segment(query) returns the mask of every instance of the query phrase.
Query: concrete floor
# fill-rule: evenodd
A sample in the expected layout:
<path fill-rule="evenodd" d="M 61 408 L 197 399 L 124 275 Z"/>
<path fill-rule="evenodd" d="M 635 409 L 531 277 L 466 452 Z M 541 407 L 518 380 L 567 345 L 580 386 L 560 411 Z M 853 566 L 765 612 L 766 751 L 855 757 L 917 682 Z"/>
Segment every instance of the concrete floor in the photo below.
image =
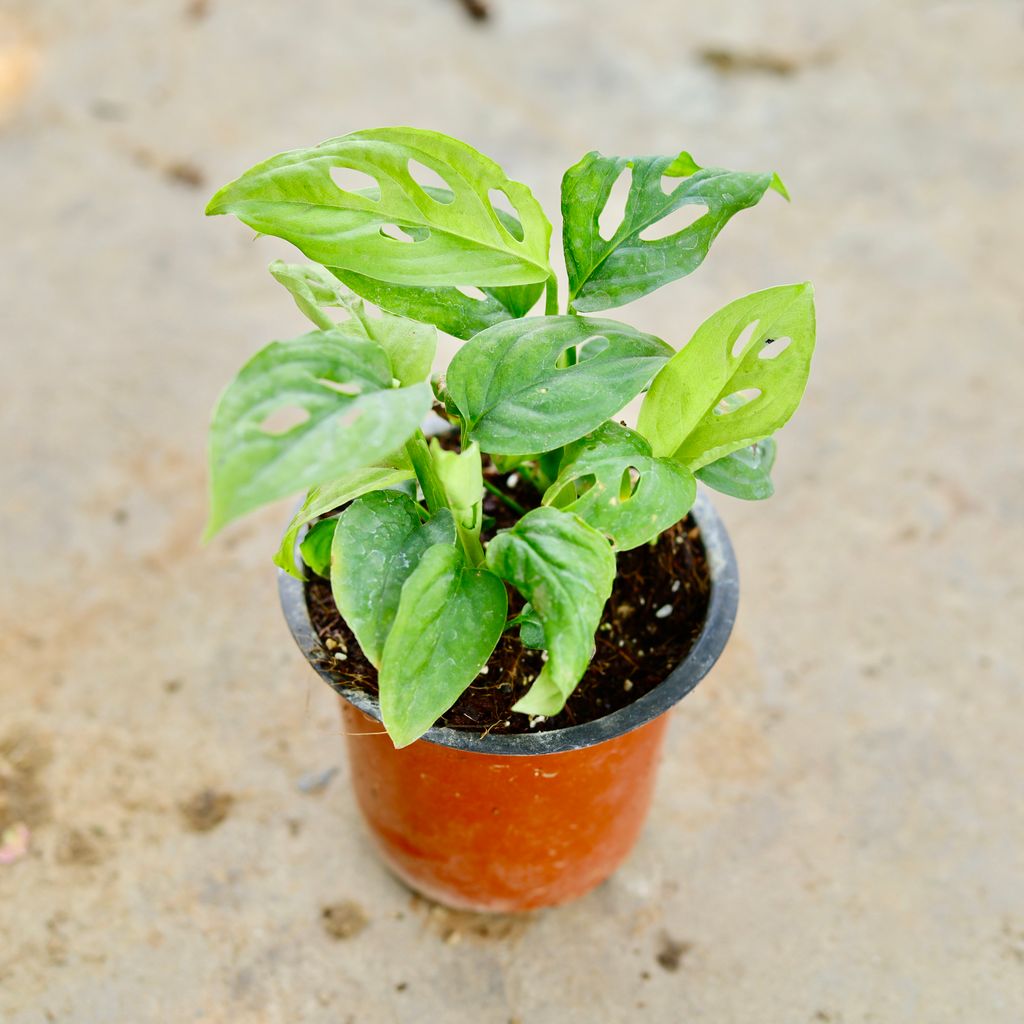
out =
<path fill-rule="evenodd" d="M 265 3 L 6 0 L 0 18 L 0 222 L 4 234 L 0 604 L 0 812 L 30 826 L 29 854 L 0 868 L 0 1019 L 11 1024 L 128 1022 L 542 1024 L 649 1022 L 1010 1024 L 1024 1020 L 1024 748 L 1021 727 L 1024 375 L 1021 260 L 1024 154 L 1021 8 L 1012 2 L 729 0 L 719 3 L 493 0 L 494 21 L 474 25 L 454 0 Z M 288 503 L 261 512 L 203 550 L 205 421 L 219 388 L 256 347 L 304 328 L 263 268 L 287 247 L 201 213 L 212 189 L 261 157 L 361 127 L 391 123 L 427 125 L 464 136 L 531 185 L 553 214 L 561 171 L 589 148 L 624 154 L 690 148 L 701 162 L 780 171 L 795 198 L 791 207 L 773 197 L 733 222 L 697 275 L 617 314 L 678 343 L 711 310 L 757 287 L 811 278 L 819 291 L 819 351 L 804 409 L 781 437 L 776 499 L 757 507 L 720 499 L 742 562 L 743 608 L 727 657 L 676 715 L 651 822 L 634 856 L 612 881 L 575 905 L 522 920 L 477 920 L 412 901 L 369 852 L 350 799 L 334 701 L 296 653 L 280 618 L 270 560 Z M 345 939 L 323 909 L 355 900 L 369 923 Z M 322 793 L 302 792 L 300 779 L 339 766 Z"/>

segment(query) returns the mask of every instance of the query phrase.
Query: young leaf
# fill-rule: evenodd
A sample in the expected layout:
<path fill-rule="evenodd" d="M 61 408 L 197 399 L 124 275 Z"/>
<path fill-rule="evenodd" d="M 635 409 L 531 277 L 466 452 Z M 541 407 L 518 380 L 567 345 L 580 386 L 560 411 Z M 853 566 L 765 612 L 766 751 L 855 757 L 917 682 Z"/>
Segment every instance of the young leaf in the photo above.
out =
<path fill-rule="evenodd" d="M 626 304 L 694 271 L 704 259 L 716 236 L 734 214 L 757 203 L 770 187 L 789 198 L 778 176 L 771 173 L 745 173 L 698 166 L 686 151 L 675 157 L 607 157 L 592 151 L 565 173 L 562 185 L 563 242 L 569 278 L 571 311 L 594 311 Z M 632 178 L 623 221 L 607 241 L 600 236 L 599 219 L 617 179 L 629 169 Z M 646 230 L 680 207 L 696 203 L 708 211 L 683 229 L 665 237 L 649 240 L 641 237 Z M 675 187 L 662 179 L 682 179 Z"/>
<path fill-rule="evenodd" d="M 532 649 L 545 649 L 546 644 L 543 625 L 529 603 L 525 603 L 519 615 L 506 623 L 506 630 L 517 624 L 520 628 L 520 641 L 526 647 Z"/>
<path fill-rule="evenodd" d="M 446 385 L 471 435 L 488 453 L 517 454 L 549 450 L 579 438 L 616 413 L 647 385 L 674 352 L 661 340 L 617 321 L 566 316 L 546 316 L 501 323 L 475 336 L 456 353 L 446 374 Z M 578 361 L 571 367 L 557 366 L 558 358 L 567 348 L 578 348 Z"/>
<path fill-rule="evenodd" d="M 310 489 L 301 507 L 289 523 L 273 561 L 278 567 L 298 579 L 306 579 L 295 562 L 295 544 L 299 532 L 306 523 L 368 492 L 393 488 L 401 483 L 415 479 L 412 470 L 401 466 L 395 459 L 389 459 L 390 465 L 370 466 L 355 470 L 337 479 Z"/>
<path fill-rule="evenodd" d="M 696 493 L 695 479 L 686 468 L 670 460 L 653 458 L 649 443 L 637 433 L 613 422 L 608 422 L 566 450 L 558 477 L 544 497 L 544 505 L 555 505 L 563 511 L 574 513 L 610 539 L 618 550 L 628 550 L 649 541 L 681 519 L 692 506 Z"/>
<path fill-rule="evenodd" d="M 424 380 L 429 376 L 436 349 L 436 332 L 432 327 L 383 311 L 380 317 L 370 316 L 366 311 L 362 300 L 343 285 L 338 278 L 319 267 L 285 263 L 279 260 L 269 264 L 270 273 L 291 292 L 299 309 L 322 329 L 338 328 L 356 332 L 380 345 L 388 355 L 394 377 L 404 386 Z M 321 307 L 343 307 L 348 314 L 348 321 L 336 325 Z"/>
<path fill-rule="evenodd" d="M 207 214 L 231 213 L 257 231 L 287 239 L 317 263 L 399 285 L 434 286 L 449 285 L 504 286 L 542 282 L 551 276 L 548 255 L 551 225 L 527 187 L 509 179 L 498 165 L 464 143 L 436 132 L 410 128 L 384 128 L 357 132 L 309 148 L 286 152 L 256 166 L 220 190 L 209 203 Z M 452 194 L 451 202 L 439 201 L 414 179 L 409 167 L 413 160 L 443 178 Z M 346 191 L 330 176 L 334 168 L 348 168 L 376 179 L 376 189 Z M 502 192 L 514 209 L 521 227 L 519 239 L 502 223 L 490 198 L 492 191 Z"/>
<path fill-rule="evenodd" d="M 346 328 L 314 332 L 291 341 L 270 343 L 247 363 L 223 393 L 215 409 L 210 437 L 211 513 L 206 532 L 208 538 L 228 522 L 268 502 L 379 461 L 400 446 L 414 432 L 431 406 L 433 393 L 426 382 L 394 390 L 388 358 L 379 346 Z M 275 426 L 275 418 L 292 413 L 297 421 L 293 425 Z"/>
<path fill-rule="evenodd" d="M 303 561 L 317 576 L 328 577 L 333 539 L 338 519 L 335 517 L 319 521 L 310 529 L 300 545 L 300 550 Z"/>
<path fill-rule="evenodd" d="M 454 516 L 459 535 L 465 550 L 473 555 L 477 562 L 482 561 L 483 555 L 479 537 L 482 520 L 483 478 L 479 445 L 473 441 L 464 451 L 456 452 L 443 449 L 435 437 L 430 443 L 430 450 L 436 473 L 447 498 L 447 503 Z"/>
<path fill-rule="evenodd" d="M 594 636 L 611 590 L 616 570 L 615 554 L 603 536 L 574 515 L 544 506 L 526 514 L 513 528 L 499 532 L 487 547 L 487 566 L 514 586 L 526 598 L 543 627 L 548 659 L 528 693 L 513 706 L 513 711 L 550 716 L 558 713 L 585 672 L 594 651 Z"/>
<path fill-rule="evenodd" d="M 383 722 L 396 747 L 406 746 L 427 731 L 442 713 L 449 709 L 486 664 L 504 629 L 508 598 L 503 583 L 490 571 L 471 569 L 459 547 L 438 544 L 426 551 L 402 588 L 397 614 L 384 646 L 379 675 L 380 702 Z"/>
<path fill-rule="evenodd" d="M 384 647 L 398 608 L 403 585 L 427 550 L 436 545 L 451 545 L 457 537 L 451 512 L 444 509 L 422 524 L 416 504 L 410 497 L 395 491 L 375 491 L 356 499 L 339 517 L 331 552 L 331 586 L 336 605 L 370 662 L 379 667 Z"/>
<path fill-rule="evenodd" d="M 796 284 L 761 291 L 732 302 L 703 323 L 686 346 L 658 373 L 641 407 L 637 429 L 650 440 L 655 455 L 674 458 L 694 471 L 772 434 L 788 420 L 799 404 L 808 376 L 815 337 L 813 290 L 810 284 Z M 737 350 L 737 343 L 748 328 L 750 334 Z"/>
<path fill-rule="evenodd" d="M 773 438 L 769 437 L 750 446 L 737 450 L 698 469 L 695 476 L 707 485 L 724 494 L 746 500 L 762 500 L 771 497 L 774 492 L 774 486 L 770 474 L 776 456 L 776 444 Z"/>

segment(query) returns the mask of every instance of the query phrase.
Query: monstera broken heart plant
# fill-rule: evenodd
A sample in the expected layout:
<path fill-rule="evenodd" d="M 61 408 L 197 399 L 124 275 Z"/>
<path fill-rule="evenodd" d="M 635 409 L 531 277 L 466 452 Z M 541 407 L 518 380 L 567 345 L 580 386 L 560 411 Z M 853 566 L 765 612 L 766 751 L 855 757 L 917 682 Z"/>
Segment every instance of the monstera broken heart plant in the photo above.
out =
<path fill-rule="evenodd" d="M 315 329 L 292 340 L 271 342 L 244 366 L 215 407 L 210 444 L 212 509 L 207 534 L 265 503 L 306 490 L 276 556 L 286 617 L 309 660 L 341 695 L 356 796 L 384 857 L 413 887 L 452 904 L 483 909 L 519 909 L 565 901 L 605 879 L 632 847 L 646 812 L 667 711 L 694 687 L 718 658 L 731 628 L 739 588 L 729 539 L 696 482 L 740 498 L 770 496 L 775 431 L 791 417 L 805 388 L 814 342 L 814 306 L 810 284 L 775 286 L 728 303 L 687 338 L 662 339 L 596 313 L 631 302 L 697 269 L 726 222 L 773 190 L 787 196 L 777 175 L 701 167 L 691 156 L 607 157 L 592 151 L 566 172 L 562 184 L 562 233 L 569 292 L 564 310 L 549 255 L 551 224 L 529 189 L 468 145 L 430 130 L 387 128 L 355 133 L 262 162 L 216 193 L 206 212 L 233 214 L 254 230 L 292 242 L 313 265 L 270 264 Z M 438 330 L 462 342 L 443 375 L 433 375 Z M 620 179 L 629 190 L 618 227 L 603 228 L 612 189 Z M 627 403 L 643 395 L 635 430 L 618 419 Z M 671 227 L 676 211 L 695 213 L 687 224 Z"/>

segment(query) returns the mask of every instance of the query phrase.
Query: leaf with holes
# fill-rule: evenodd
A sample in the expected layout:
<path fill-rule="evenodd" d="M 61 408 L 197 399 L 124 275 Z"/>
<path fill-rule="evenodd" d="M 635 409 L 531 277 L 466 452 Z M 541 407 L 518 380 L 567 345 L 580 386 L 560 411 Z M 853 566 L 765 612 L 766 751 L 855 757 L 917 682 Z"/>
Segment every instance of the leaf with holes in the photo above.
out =
<path fill-rule="evenodd" d="M 300 552 L 304 563 L 318 576 L 327 577 L 329 573 L 330 560 L 334 534 L 337 524 L 337 517 L 319 521 L 309 530 L 300 545 Z"/>
<path fill-rule="evenodd" d="M 774 487 L 770 474 L 775 460 L 776 446 L 774 439 L 769 437 L 750 446 L 739 449 L 698 469 L 695 474 L 704 484 L 724 494 L 746 500 L 765 500 L 773 495 Z"/>
<path fill-rule="evenodd" d="M 342 284 L 337 278 L 321 268 L 274 261 L 269 266 L 270 273 L 290 291 L 299 309 L 315 324 L 323 329 L 339 328 L 353 331 L 379 344 L 388 355 L 394 377 L 404 386 L 424 380 L 429 376 L 436 350 L 437 337 L 434 327 L 383 311 L 379 318 L 368 314 L 361 299 Z M 347 320 L 338 325 L 324 312 L 323 307 L 342 307 L 348 314 Z"/>
<path fill-rule="evenodd" d="M 716 168 L 701 168 L 686 151 L 677 156 L 607 157 L 593 151 L 566 172 L 562 185 L 563 241 L 570 286 L 570 308 L 582 312 L 600 310 L 629 303 L 697 269 L 714 240 L 734 214 L 757 203 L 770 187 L 789 198 L 778 176 L 771 173 L 745 173 Z M 618 178 L 631 172 L 630 187 L 622 221 L 607 238 L 601 236 L 599 221 Z M 696 220 L 662 237 L 648 237 L 660 220 L 688 206 L 706 211 Z"/>
<path fill-rule="evenodd" d="M 208 538 L 230 521 L 266 503 L 377 462 L 399 448 L 417 428 L 433 402 L 430 385 L 425 383 L 394 389 L 388 357 L 378 345 L 343 328 L 310 333 L 288 342 L 272 342 L 251 359 L 222 394 L 214 413 L 210 437 L 211 513 L 206 532 Z M 278 416 L 294 415 L 292 422 L 277 423 Z"/>
<path fill-rule="evenodd" d="M 594 651 L 594 637 L 615 576 L 617 560 L 605 537 L 574 515 L 548 506 L 528 511 L 513 528 L 499 532 L 487 547 L 487 566 L 514 586 L 532 606 L 533 615 L 542 622 L 548 659 L 527 694 L 512 707 L 515 712 L 549 716 L 557 714 L 585 672 Z"/>
<path fill-rule="evenodd" d="M 295 562 L 295 544 L 301 528 L 307 523 L 371 491 L 391 489 L 414 479 L 413 471 L 402 458 L 393 457 L 385 460 L 385 464 L 357 469 L 337 479 L 310 489 L 303 504 L 290 521 L 273 561 L 279 568 L 298 579 L 306 579 Z"/>
<path fill-rule="evenodd" d="M 448 710 L 484 667 L 502 634 L 507 612 L 507 593 L 500 579 L 490 571 L 470 568 L 461 549 L 441 544 L 428 549 L 403 585 L 398 610 L 384 646 L 379 675 L 381 718 L 396 747 L 403 747 L 420 737 Z"/>
<path fill-rule="evenodd" d="M 489 453 L 510 454 L 545 451 L 578 439 L 620 410 L 648 384 L 674 352 L 662 340 L 616 321 L 565 316 L 527 318 L 494 326 L 471 339 L 455 355 L 446 374 L 446 386 L 471 436 Z M 560 355 L 571 347 L 577 349 L 577 364 L 567 367 L 557 366 Z"/>
<path fill-rule="evenodd" d="M 427 551 L 435 545 L 452 545 L 456 538 L 455 524 L 450 512 L 444 508 L 426 522 L 421 522 L 417 504 L 408 496 L 396 491 L 375 491 L 356 499 L 339 517 L 331 551 L 331 586 L 336 605 L 371 663 L 380 667 L 383 649 L 399 606 L 403 585 Z"/>
<path fill-rule="evenodd" d="M 429 287 L 390 284 L 362 274 L 335 269 L 333 273 L 353 291 L 382 309 L 401 316 L 431 324 L 452 336 L 464 340 L 497 323 L 525 316 L 534 306 L 544 290 L 545 282 L 514 286 L 478 288 L 479 295 L 468 294 L 469 289 L 451 286 Z M 496 212 L 501 223 L 518 236 L 522 229 L 517 219 L 498 208 Z M 424 190 L 435 199 L 452 195 L 447 191 L 428 187 Z"/>
<path fill-rule="evenodd" d="M 575 514 L 610 539 L 618 550 L 628 550 L 654 539 L 663 531 L 682 519 L 692 506 L 696 492 L 695 479 L 686 468 L 671 460 L 653 458 L 649 444 L 642 436 L 616 423 L 609 422 L 566 449 L 557 479 L 544 495 L 544 503 Z"/>
<path fill-rule="evenodd" d="M 220 190 L 209 203 L 207 214 L 231 213 L 257 231 L 287 239 L 317 263 L 394 284 L 435 287 L 444 285 L 513 286 L 546 281 L 552 275 L 548 257 L 551 225 L 527 187 L 509 179 L 498 165 L 466 144 L 436 132 L 410 128 L 383 128 L 349 134 L 312 148 L 286 152 L 256 166 Z M 347 190 L 334 182 L 331 171 L 346 168 L 375 179 L 376 188 Z M 452 199 L 446 202 L 431 195 L 412 173 L 419 166 L 440 177 Z M 503 199 L 512 206 L 519 227 L 518 236 L 497 215 L 495 204 Z"/>
<path fill-rule="evenodd" d="M 638 429 L 650 441 L 655 456 L 674 458 L 694 471 L 772 434 L 790 418 L 800 401 L 808 376 L 815 338 L 813 288 L 807 283 L 769 289 L 738 299 L 710 317 L 655 378 L 639 412 Z"/>

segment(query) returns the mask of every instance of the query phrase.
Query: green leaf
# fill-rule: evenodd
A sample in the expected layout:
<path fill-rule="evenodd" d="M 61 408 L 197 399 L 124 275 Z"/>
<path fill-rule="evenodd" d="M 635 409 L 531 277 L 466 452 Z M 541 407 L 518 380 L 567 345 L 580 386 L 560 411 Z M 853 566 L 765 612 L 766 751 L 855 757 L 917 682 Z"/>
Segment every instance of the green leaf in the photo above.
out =
<path fill-rule="evenodd" d="M 684 348 L 658 373 L 641 407 L 637 429 L 650 440 L 655 455 L 671 457 L 694 470 L 766 437 L 786 423 L 798 406 L 806 384 L 815 338 L 813 288 L 807 283 L 767 289 L 734 301 L 705 321 Z"/>
<path fill-rule="evenodd" d="M 300 310 L 323 330 L 338 327 L 344 330 L 350 329 L 377 343 L 388 355 L 394 377 L 404 386 L 427 379 L 435 356 L 437 340 L 434 328 L 385 311 L 378 317 L 368 315 L 361 299 L 342 284 L 338 278 L 319 267 L 285 263 L 278 260 L 269 264 L 270 273 L 291 292 Z M 343 307 L 348 314 L 348 321 L 337 325 L 320 307 Z"/>
<path fill-rule="evenodd" d="M 379 667 L 384 647 L 398 608 L 403 585 L 427 550 L 436 545 L 451 545 L 457 536 L 451 512 L 442 510 L 422 524 L 417 505 L 411 498 L 397 491 L 375 491 L 358 498 L 340 515 L 331 553 L 331 586 L 336 605 L 371 663 Z"/>
<path fill-rule="evenodd" d="M 247 363 L 223 393 L 215 409 L 210 437 L 211 513 L 205 536 L 209 537 L 228 522 L 268 502 L 379 461 L 400 446 L 414 432 L 432 405 L 432 391 L 426 382 L 394 390 L 388 357 L 377 344 L 359 336 L 348 325 L 327 331 L 313 332 L 291 341 L 270 343 Z M 293 413 L 295 425 L 275 426 L 276 417 Z"/>
<path fill-rule="evenodd" d="M 626 304 L 694 271 L 702 262 L 715 238 L 734 214 L 757 203 L 770 187 L 789 198 L 779 178 L 771 173 L 745 173 L 716 168 L 700 168 L 686 151 L 677 156 L 607 157 L 592 151 L 566 172 L 562 184 L 563 241 L 570 286 L 570 310 L 593 311 Z M 631 171 L 631 183 L 623 220 L 608 241 L 601 237 L 598 222 L 616 181 L 627 169 Z M 649 240 L 641 237 L 649 228 L 681 206 L 698 204 L 708 211 L 690 225 L 665 237 Z M 676 186 L 662 179 L 682 179 Z"/>
<path fill-rule="evenodd" d="M 329 573 L 332 543 L 337 523 L 337 517 L 322 520 L 314 525 L 308 532 L 300 546 L 301 555 L 304 562 L 316 575 L 327 577 Z"/>
<path fill-rule="evenodd" d="M 508 178 L 499 166 L 466 144 L 436 132 L 410 128 L 383 128 L 349 134 L 314 147 L 286 152 L 256 166 L 220 190 L 209 203 L 207 214 L 231 213 L 258 232 L 279 236 L 295 244 L 306 256 L 327 267 L 354 272 L 394 284 L 436 287 L 442 285 L 508 286 L 542 282 L 551 276 L 548 255 L 551 226 L 527 187 Z M 453 194 L 450 203 L 435 198 L 409 173 L 412 160 L 440 176 Z M 332 180 L 331 170 L 344 167 L 376 178 L 377 189 L 345 191 Z M 521 241 L 502 222 L 492 204 L 493 191 L 504 193 L 521 223 Z"/>
<path fill-rule="evenodd" d="M 452 286 L 429 287 L 389 284 L 361 274 L 336 269 L 332 272 L 353 291 L 382 309 L 415 320 L 432 324 L 451 336 L 464 340 L 497 323 L 525 316 L 533 307 L 544 291 L 545 282 L 505 287 L 483 287 L 481 296 L 473 297 Z M 520 221 L 498 208 L 498 219 L 517 236 L 521 233 Z M 444 202 L 452 194 L 443 190 L 426 188 L 428 194 Z"/>
<path fill-rule="evenodd" d="M 504 629 L 508 598 L 503 583 L 490 571 L 471 569 L 459 548 L 439 544 L 426 551 L 402 588 L 398 611 L 384 647 L 379 674 L 380 702 L 383 722 L 396 747 L 406 746 L 427 731 L 444 712 L 450 708 L 486 664 Z"/>
<path fill-rule="evenodd" d="M 477 564 L 482 561 L 483 553 L 479 539 L 482 519 L 483 480 L 480 447 L 474 441 L 462 452 L 449 451 L 442 448 L 436 437 L 430 441 L 430 451 L 435 470 L 455 519 L 456 525 L 465 550 Z"/>
<path fill-rule="evenodd" d="M 776 455 L 776 444 L 773 438 L 769 437 L 752 445 L 735 451 L 698 469 L 696 475 L 703 483 L 724 494 L 746 500 L 762 500 L 773 496 L 774 487 L 770 474 Z"/>
<path fill-rule="evenodd" d="M 616 562 L 612 549 L 602 535 L 574 515 L 543 506 L 526 514 L 513 528 L 499 532 L 487 547 L 487 564 L 497 575 L 511 583 L 531 605 L 534 613 L 542 624 L 549 659 L 526 695 L 513 706 L 514 712 L 550 716 L 557 714 L 585 672 L 593 654 L 595 633 L 615 578 Z"/>
<path fill-rule="evenodd" d="M 526 648 L 543 650 L 546 646 L 543 625 L 530 604 L 526 603 L 518 616 L 506 624 L 506 629 L 513 625 L 520 625 L 520 641 Z"/>
<path fill-rule="evenodd" d="M 641 435 L 610 421 L 567 449 L 557 479 L 544 495 L 544 505 L 555 505 L 563 511 L 574 513 L 610 539 L 618 550 L 628 550 L 650 541 L 682 518 L 692 506 L 696 493 L 695 479 L 686 468 L 670 460 L 653 458 L 649 444 Z"/>
<path fill-rule="evenodd" d="M 334 480 L 311 488 L 301 507 L 289 523 L 273 561 L 278 567 L 298 579 L 306 578 L 295 563 L 295 546 L 298 533 L 305 524 L 371 491 L 388 489 L 415 478 L 413 472 L 398 460 L 392 458 L 387 460 L 389 464 L 360 468 Z"/>
<path fill-rule="evenodd" d="M 458 407 L 471 436 L 489 453 L 516 454 L 549 450 L 579 438 L 616 413 L 638 394 L 674 353 L 663 341 L 617 321 L 566 316 L 546 316 L 501 323 L 475 336 L 456 353 L 446 375 L 446 388 Z M 578 361 L 571 367 L 557 366 L 560 355 L 571 346 L 578 349 Z"/>

